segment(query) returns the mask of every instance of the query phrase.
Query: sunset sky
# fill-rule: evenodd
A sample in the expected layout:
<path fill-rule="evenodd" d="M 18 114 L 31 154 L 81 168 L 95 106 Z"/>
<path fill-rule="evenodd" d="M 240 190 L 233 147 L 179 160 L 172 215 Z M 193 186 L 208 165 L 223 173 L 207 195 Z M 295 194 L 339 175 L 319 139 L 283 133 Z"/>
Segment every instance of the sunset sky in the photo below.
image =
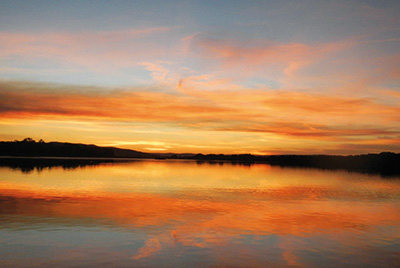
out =
<path fill-rule="evenodd" d="M 300 154 L 354 154 L 387 151 L 400 152 L 400 1 L 230 1 L 0 1 L 0 140 L 18 140 L 28 137 L 50 141 L 75 142 L 134 149 L 148 152 L 207 153 Z"/>

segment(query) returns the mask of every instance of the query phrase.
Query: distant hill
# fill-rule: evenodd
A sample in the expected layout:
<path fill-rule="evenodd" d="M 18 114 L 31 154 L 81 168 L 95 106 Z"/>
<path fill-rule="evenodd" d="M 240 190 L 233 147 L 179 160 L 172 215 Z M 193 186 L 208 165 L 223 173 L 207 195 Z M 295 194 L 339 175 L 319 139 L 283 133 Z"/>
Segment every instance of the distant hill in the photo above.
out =
<path fill-rule="evenodd" d="M 154 158 L 155 156 L 151 154 L 127 149 L 123 149 L 112 147 L 101 147 L 94 145 L 78 144 L 72 143 L 50 142 L 47 143 L 41 140 L 37 142 L 29 138 L 27 138 L 21 141 L 5 142 L 0 142 L 0 156 L 27 156 L 31 157 L 36 156 L 59 157 L 91 157 L 98 158 L 96 157 L 107 158 Z"/>
<path fill-rule="evenodd" d="M 378 173 L 382 175 L 393 176 L 400 175 L 400 154 L 389 152 L 384 152 L 377 154 L 354 155 L 346 156 L 324 155 L 272 155 L 268 156 L 264 155 L 238 154 L 227 155 L 223 154 L 188 154 L 160 153 L 154 154 L 141 152 L 133 150 L 110 147 L 101 147 L 94 145 L 54 142 L 47 143 L 42 140 L 37 142 L 29 138 L 20 141 L 16 141 L 0 142 L 0 156 L 3 156 L 3 163 L 6 156 L 19 157 L 71 157 L 80 158 L 84 157 L 89 158 L 133 158 L 156 159 L 188 159 L 195 160 L 199 162 L 218 161 L 226 161 L 251 164 L 256 162 L 267 163 L 273 165 L 297 167 L 306 167 L 335 170 L 339 169 L 353 171 L 371 173 Z"/>

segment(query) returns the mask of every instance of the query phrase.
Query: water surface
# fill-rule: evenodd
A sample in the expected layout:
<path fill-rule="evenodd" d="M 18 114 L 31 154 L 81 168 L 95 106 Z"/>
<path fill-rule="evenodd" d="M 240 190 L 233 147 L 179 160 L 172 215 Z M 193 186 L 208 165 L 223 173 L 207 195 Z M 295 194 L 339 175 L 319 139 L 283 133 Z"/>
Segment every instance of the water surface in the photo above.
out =
<path fill-rule="evenodd" d="M 237 165 L 226 163 L 198 163 L 190 161 L 135 161 L 129 162 L 74 166 L 73 168 L 49 167 L 27 170 L 5 167 L 0 167 L 0 267 L 230 267 L 400 267 L 400 178 L 384 178 L 374 175 L 334 171 L 273 167 L 265 164 Z"/>

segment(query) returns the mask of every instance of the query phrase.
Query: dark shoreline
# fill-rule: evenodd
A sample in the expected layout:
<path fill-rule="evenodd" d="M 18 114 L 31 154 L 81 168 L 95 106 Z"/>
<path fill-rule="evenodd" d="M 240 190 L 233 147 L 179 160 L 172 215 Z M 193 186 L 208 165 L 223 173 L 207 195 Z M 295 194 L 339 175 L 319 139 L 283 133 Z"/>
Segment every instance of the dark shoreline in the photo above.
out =
<path fill-rule="evenodd" d="M 103 163 L 144 160 L 193 160 L 199 163 L 204 162 L 227 162 L 235 164 L 250 165 L 254 163 L 261 163 L 278 166 L 285 167 L 314 168 L 328 170 L 342 170 L 372 174 L 378 174 L 385 177 L 400 176 L 400 154 L 389 152 L 384 152 L 377 154 L 351 155 L 347 156 L 327 155 L 266 155 L 234 154 L 230 155 L 218 154 L 185 154 L 163 153 L 155 154 L 111 147 L 101 147 L 93 145 L 53 142 L 46 143 L 42 141 L 38 142 L 30 139 L 26 139 L 22 141 L 6 142 L 0 142 L 0 166 L 5 166 L 14 167 L 28 172 L 36 168 L 42 169 L 48 167 L 59 166 L 67 168 L 72 168 L 90 165 L 97 165 Z"/>
<path fill-rule="evenodd" d="M 298 168 L 315 169 L 333 171 L 343 171 L 360 173 L 374 175 L 379 175 L 386 178 L 400 178 L 400 172 L 398 167 L 396 166 L 385 169 L 384 166 L 371 166 L 365 169 L 365 165 L 346 166 L 334 165 L 333 164 L 327 165 L 322 162 L 303 162 L 267 161 L 258 160 L 254 161 L 237 160 L 217 159 L 204 159 L 182 158 L 124 158 L 112 158 L 90 157 L 50 157 L 42 156 L 38 157 L 20 156 L 0 156 L 0 167 L 6 167 L 26 173 L 30 173 L 36 170 L 39 172 L 45 169 L 48 169 L 60 167 L 66 170 L 70 170 L 78 168 L 83 168 L 89 166 L 96 166 L 104 164 L 145 161 L 186 161 L 195 162 L 199 165 L 206 164 L 220 165 L 227 164 L 250 166 L 254 164 L 265 164 L 273 166 L 278 166 L 284 168 Z M 311 156 L 296 156 L 296 158 L 306 158 Z M 277 156 L 281 157 L 285 156 Z"/>

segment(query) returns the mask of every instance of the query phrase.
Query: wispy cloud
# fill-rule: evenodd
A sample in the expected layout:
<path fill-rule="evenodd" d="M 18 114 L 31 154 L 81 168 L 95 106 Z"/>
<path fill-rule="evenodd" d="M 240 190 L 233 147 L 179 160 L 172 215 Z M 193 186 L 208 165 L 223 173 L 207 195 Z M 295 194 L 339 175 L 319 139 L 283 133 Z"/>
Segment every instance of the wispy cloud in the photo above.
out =
<path fill-rule="evenodd" d="M 271 73 L 267 69 L 273 68 L 273 71 L 277 71 L 289 76 L 303 67 L 322 59 L 331 54 L 353 46 L 355 41 L 349 40 L 339 42 L 316 44 L 308 44 L 296 42 L 282 43 L 270 40 L 253 40 L 250 42 L 241 42 L 232 40 L 209 38 L 202 37 L 200 34 L 190 38 L 192 50 L 211 60 L 215 60 L 221 63 L 223 68 L 227 68 L 239 70 L 242 72 L 251 72 L 254 76 L 254 72 L 258 72 Z"/>
<path fill-rule="evenodd" d="M 73 33 L 71 32 L 47 32 L 38 34 L 24 33 L 0 32 L 0 58 L 4 60 L 9 60 L 16 57 L 24 57 L 25 62 L 34 62 L 40 65 L 40 61 L 49 62 L 54 62 L 64 65 L 74 65 L 87 68 L 96 71 L 113 70 L 124 67 L 139 65 L 140 61 L 165 54 L 162 49 L 168 49 L 153 42 L 149 42 L 148 38 L 168 33 L 178 27 L 152 27 L 150 28 L 136 28 L 112 31 L 86 32 Z"/>

